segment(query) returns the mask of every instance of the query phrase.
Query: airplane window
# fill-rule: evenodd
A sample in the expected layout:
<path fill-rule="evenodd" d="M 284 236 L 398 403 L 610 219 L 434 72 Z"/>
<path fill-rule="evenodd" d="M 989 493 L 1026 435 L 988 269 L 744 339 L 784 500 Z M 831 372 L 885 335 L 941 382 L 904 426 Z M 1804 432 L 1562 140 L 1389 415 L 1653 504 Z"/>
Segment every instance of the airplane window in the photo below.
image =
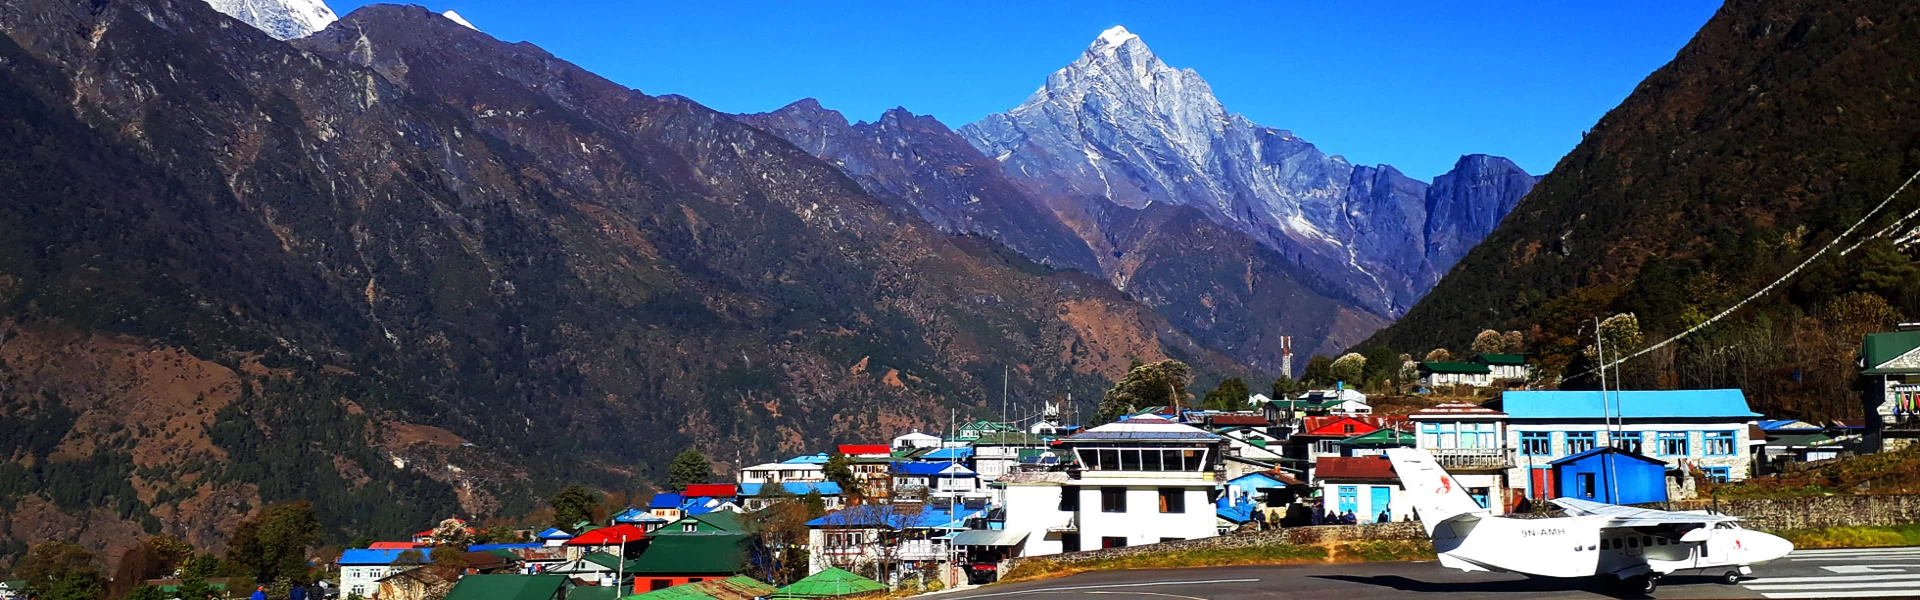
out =
<path fill-rule="evenodd" d="M 1668 540 L 1664 538 L 1656 538 L 1657 545 L 1663 546 L 1668 545 Z"/>
<path fill-rule="evenodd" d="M 1641 545 L 1647 547 L 1653 546 L 1652 539 L 1650 536 L 1642 536 L 1641 540 Z"/>
<path fill-rule="evenodd" d="M 1639 548 L 1639 538 L 1627 538 L 1627 544 L 1629 548 Z"/>

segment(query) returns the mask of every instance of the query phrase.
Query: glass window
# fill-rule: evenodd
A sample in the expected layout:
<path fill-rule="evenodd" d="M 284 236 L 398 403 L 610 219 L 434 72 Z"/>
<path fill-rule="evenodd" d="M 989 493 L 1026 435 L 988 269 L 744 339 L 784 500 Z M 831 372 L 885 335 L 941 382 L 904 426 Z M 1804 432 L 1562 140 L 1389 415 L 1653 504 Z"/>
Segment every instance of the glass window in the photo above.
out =
<path fill-rule="evenodd" d="M 1642 436 L 1642 432 L 1622 432 L 1612 437 L 1612 444 L 1614 448 L 1638 454 L 1643 454 Z"/>
<path fill-rule="evenodd" d="M 1101 539 L 1102 548 L 1118 548 L 1127 546 L 1125 537 L 1107 536 L 1103 536 Z"/>
<path fill-rule="evenodd" d="M 1662 456 L 1689 456 L 1689 437 L 1688 432 L 1682 431 L 1675 432 L 1668 431 L 1656 433 L 1659 451 Z"/>
<path fill-rule="evenodd" d="M 1080 545 L 1080 535 L 1077 533 L 1061 533 L 1062 552 L 1077 552 L 1081 550 Z"/>
<path fill-rule="evenodd" d="M 1109 487 L 1100 489 L 1102 509 L 1103 512 L 1112 513 L 1121 513 L 1126 512 L 1126 488 Z"/>
<path fill-rule="evenodd" d="M 1594 449 L 1597 443 L 1597 432 L 1587 431 L 1583 432 L 1566 432 L 1566 450 L 1568 454 L 1576 454 Z"/>
<path fill-rule="evenodd" d="M 1521 432 L 1520 437 L 1521 453 L 1525 456 L 1551 456 L 1551 432 Z"/>
<path fill-rule="evenodd" d="M 1726 483 L 1730 481 L 1730 467 L 1704 467 L 1703 472 L 1707 480 L 1714 483 Z"/>
<path fill-rule="evenodd" d="M 1158 491 L 1159 513 L 1184 513 L 1185 490 L 1181 488 L 1160 488 Z"/>
<path fill-rule="evenodd" d="M 1079 504 L 1080 488 L 1077 486 L 1064 486 L 1058 509 L 1063 512 L 1074 512 L 1079 510 Z"/>
<path fill-rule="evenodd" d="M 1735 454 L 1735 431 L 1709 431 L 1703 433 L 1703 450 L 1705 455 L 1714 456 L 1727 456 Z"/>

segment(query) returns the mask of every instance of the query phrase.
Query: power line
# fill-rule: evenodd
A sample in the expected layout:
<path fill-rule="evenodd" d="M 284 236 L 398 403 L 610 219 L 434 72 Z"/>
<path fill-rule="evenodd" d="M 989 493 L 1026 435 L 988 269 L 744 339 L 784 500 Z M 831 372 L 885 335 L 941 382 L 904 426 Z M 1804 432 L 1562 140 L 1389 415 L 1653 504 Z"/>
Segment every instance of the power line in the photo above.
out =
<path fill-rule="evenodd" d="M 1682 339 L 1713 324 L 1771 291 L 1776 287 L 1790 279 L 1814 261 L 1821 257 L 1884 208 L 1920 176 L 1920 171 L 1916 171 L 1896 189 L 1856 222 L 1788 272 L 1746 298 L 1702 322 L 1660 342 L 1620 358 L 1610 363 L 1602 362 L 1603 367 L 1611 368 Z M 1920 213 L 1919 208 L 1914 213 Z M 1874 235 L 1881 235 L 1884 231 Z"/>

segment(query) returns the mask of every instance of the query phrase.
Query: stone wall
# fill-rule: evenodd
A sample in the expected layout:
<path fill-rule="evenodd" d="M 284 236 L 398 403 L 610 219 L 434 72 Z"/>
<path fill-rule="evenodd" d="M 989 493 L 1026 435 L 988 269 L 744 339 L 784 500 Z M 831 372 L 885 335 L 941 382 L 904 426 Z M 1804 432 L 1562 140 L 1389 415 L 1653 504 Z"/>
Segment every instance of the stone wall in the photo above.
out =
<path fill-rule="evenodd" d="M 1303 527 L 1263 531 L 1144 545 L 1022 558 L 1009 561 L 1002 572 L 1008 572 L 1022 561 L 1041 560 L 1063 564 L 1069 564 L 1138 555 L 1199 549 L 1222 549 L 1284 545 L 1306 545 L 1337 542 L 1393 540 L 1406 541 L 1425 541 L 1427 537 L 1424 529 L 1414 521 L 1379 524 Z"/>
<path fill-rule="evenodd" d="M 1721 512 L 1743 518 L 1748 528 L 1773 530 L 1816 528 L 1843 526 L 1887 526 L 1920 523 L 1920 495 L 1837 495 L 1768 499 L 1731 499 L 1719 501 L 1718 506 Z M 1671 510 L 1706 510 L 1715 507 L 1711 499 L 1694 499 L 1646 506 Z"/>

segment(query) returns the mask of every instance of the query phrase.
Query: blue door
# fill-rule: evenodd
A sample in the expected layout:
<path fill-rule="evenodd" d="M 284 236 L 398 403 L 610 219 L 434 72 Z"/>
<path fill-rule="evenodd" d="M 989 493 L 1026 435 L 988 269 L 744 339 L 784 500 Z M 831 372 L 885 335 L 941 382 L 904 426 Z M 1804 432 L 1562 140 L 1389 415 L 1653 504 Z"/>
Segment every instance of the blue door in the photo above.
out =
<path fill-rule="evenodd" d="M 1358 514 L 1357 497 L 1358 495 L 1356 486 L 1339 486 L 1338 509 L 1338 513 L 1343 515 L 1350 512 L 1355 513 L 1357 518 L 1364 518 L 1364 516 Z"/>
<path fill-rule="evenodd" d="M 1360 515 L 1360 522 L 1371 522 L 1379 518 L 1383 512 L 1387 514 L 1385 521 L 1390 522 L 1393 517 L 1390 512 L 1390 502 L 1391 488 L 1384 486 L 1372 486 L 1371 491 L 1369 513 L 1365 515 Z"/>

